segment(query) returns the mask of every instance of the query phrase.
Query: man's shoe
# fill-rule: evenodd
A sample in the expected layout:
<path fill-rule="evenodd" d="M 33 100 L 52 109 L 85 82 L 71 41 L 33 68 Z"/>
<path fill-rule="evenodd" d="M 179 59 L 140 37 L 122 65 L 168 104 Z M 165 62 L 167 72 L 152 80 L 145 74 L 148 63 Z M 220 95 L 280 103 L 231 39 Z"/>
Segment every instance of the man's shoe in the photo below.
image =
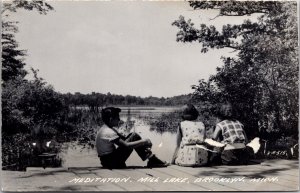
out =
<path fill-rule="evenodd" d="M 147 167 L 150 168 L 164 167 L 168 167 L 166 166 L 170 165 L 166 162 L 161 160 L 154 155 L 150 158 L 149 159 L 149 160 L 147 164 Z"/>

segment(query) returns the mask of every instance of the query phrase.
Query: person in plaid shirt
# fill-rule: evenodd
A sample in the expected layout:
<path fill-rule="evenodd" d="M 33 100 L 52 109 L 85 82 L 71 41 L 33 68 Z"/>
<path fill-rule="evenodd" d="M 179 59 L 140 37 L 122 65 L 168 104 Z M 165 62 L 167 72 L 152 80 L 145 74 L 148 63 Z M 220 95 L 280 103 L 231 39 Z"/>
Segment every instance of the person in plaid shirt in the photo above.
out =
<path fill-rule="evenodd" d="M 254 138 L 249 144 L 246 134 L 244 130 L 244 125 L 237 120 L 233 118 L 233 110 L 231 104 L 226 104 L 221 106 L 221 117 L 222 121 L 217 124 L 213 135 L 213 139 L 221 142 L 227 145 L 225 147 L 221 155 L 221 159 L 223 164 L 230 165 L 248 164 L 250 158 L 254 156 L 254 155 L 258 150 L 260 146 L 259 142 L 259 138 Z"/>
<path fill-rule="evenodd" d="M 242 124 L 237 120 L 224 120 L 216 125 L 216 129 L 217 131 L 221 131 L 223 140 L 220 142 L 225 143 L 232 143 L 230 144 L 237 143 L 245 143 L 247 142 L 247 138 L 245 133 L 244 130 L 244 125 Z"/>

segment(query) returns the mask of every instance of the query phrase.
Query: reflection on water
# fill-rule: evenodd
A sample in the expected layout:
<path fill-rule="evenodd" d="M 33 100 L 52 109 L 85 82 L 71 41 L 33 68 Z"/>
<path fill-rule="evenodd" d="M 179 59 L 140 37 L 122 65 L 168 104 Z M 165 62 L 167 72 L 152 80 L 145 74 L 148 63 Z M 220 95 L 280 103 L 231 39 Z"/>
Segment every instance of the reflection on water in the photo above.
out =
<path fill-rule="evenodd" d="M 122 110 L 121 115 L 121 119 L 125 122 L 129 122 L 134 123 L 127 132 L 136 132 L 143 138 L 149 138 L 152 142 L 153 145 L 152 148 L 153 153 L 163 160 L 170 162 L 172 158 L 175 148 L 176 138 L 176 134 L 168 132 L 160 133 L 150 130 L 150 126 L 140 117 L 149 116 L 155 117 L 165 113 L 173 112 L 179 109 L 176 107 L 121 107 Z M 100 166 L 100 162 L 95 149 L 79 148 L 81 147 L 72 148 L 72 145 L 69 144 L 65 152 L 62 152 L 62 156 L 64 159 L 63 167 L 85 167 Z M 134 151 L 125 164 L 129 166 L 143 166 L 148 163 L 142 161 Z"/>
<path fill-rule="evenodd" d="M 181 108 L 179 107 L 118 107 L 122 109 L 121 113 L 121 117 L 122 115 L 124 116 L 128 114 L 128 111 L 130 111 L 130 114 L 133 116 L 158 116 L 163 113 L 168 113 L 173 112 Z"/>

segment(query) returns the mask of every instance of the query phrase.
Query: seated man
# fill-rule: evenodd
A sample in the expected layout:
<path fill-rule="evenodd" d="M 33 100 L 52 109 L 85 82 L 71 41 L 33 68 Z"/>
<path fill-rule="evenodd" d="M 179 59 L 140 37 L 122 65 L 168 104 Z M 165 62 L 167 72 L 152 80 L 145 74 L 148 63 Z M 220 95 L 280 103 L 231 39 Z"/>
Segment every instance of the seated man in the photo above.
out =
<path fill-rule="evenodd" d="M 108 107 L 102 110 L 102 119 L 105 124 L 101 127 L 97 133 L 96 140 L 96 147 L 101 163 L 103 167 L 111 169 L 116 168 L 125 168 L 126 166 L 125 162 L 128 158 L 134 149 L 142 160 L 144 161 L 148 159 L 147 167 L 166 167 L 167 163 L 160 160 L 152 153 L 150 149 L 152 145 L 151 141 L 148 139 L 143 139 L 136 133 L 130 133 L 127 137 L 123 136 L 116 130 L 122 122 L 120 119 L 119 114 L 121 111 L 121 109 L 112 107 Z M 116 145 L 118 146 L 116 149 Z"/>
<path fill-rule="evenodd" d="M 213 135 L 213 140 L 218 140 L 225 144 L 226 144 L 224 150 L 221 155 L 222 163 L 227 165 L 246 164 L 248 163 L 250 158 L 254 156 L 255 152 L 256 154 L 260 147 L 259 138 L 255 138 L 249 143 L 242 123 L 235 119 L 233 117 L 231 104 L 226 104 L 221 107 L 220 119 L 224 120 L 217 124 Z"/>

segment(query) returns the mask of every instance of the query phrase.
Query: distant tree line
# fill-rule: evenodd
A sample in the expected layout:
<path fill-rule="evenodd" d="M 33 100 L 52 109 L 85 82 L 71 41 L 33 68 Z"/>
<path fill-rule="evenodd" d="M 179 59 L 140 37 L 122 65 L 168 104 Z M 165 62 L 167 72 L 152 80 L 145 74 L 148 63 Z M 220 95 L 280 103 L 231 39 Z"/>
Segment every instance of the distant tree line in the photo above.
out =
<path fill-rule="evenodd" d="M 168 98 L 162 97 L 161 98 L 152 96 L 146 97 L 140 97 L 128 95 L 125 96 L 121 95 L 113 94 L 109 93 L 105 94 L 93 92 L 89 94 L 84 94 L 77 92 L 74 94 L 68 93 L 66 94 L 62 94 L 63 99 L 68 106 L 79 107 L 87 107 L 91 109 L 91 110 L 95 110 L 101 107 L 112 105 L 131 105 L 144 106 L 142 105 L 149 106 L 149 105 L 156 106 L 171 106 L 182 105 L 187 103 L 192 99 L 192 94 L 182 95 L 171 97 L 166 97 Z"/>

